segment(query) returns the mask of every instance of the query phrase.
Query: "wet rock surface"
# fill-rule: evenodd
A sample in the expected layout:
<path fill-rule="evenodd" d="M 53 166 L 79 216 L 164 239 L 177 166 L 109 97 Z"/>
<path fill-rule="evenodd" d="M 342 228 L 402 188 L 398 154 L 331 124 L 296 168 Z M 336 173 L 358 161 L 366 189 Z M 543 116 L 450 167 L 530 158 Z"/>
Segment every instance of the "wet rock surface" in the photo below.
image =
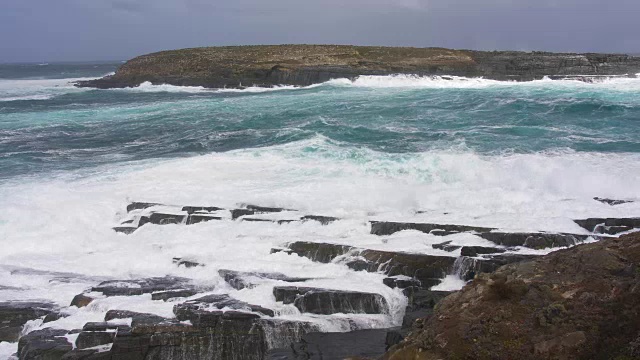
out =
<path fill-rule="evenodd" d="M 60 359 L 68 352 L 72 350 L 72 345 L 65 336 L 69 332 L 66 330 L 47 328 L 34 331 L 20 338 L 18 345 L 18 355 L 20 360 L 37 360 Z"/>
<path fill-rule="evenodd" d="M 589 237 L 588 235 L 567 234 L 557 233 L 515 233 L 493 232 L 483 233 L 477 235 L 496 244 L 510 247 L 517 246 L 521 246 L 536 249 L 540 249 L 558 247 L 569 247 L 581 243 Z"/>
<path fill-rule="evenodd" d="M 168 84 L 182 86 L 200 86 L 212 88 L 236 88 L 246 86 L 300 85 L 305 86 L 338 78 L 354 78 L 360 75 L 412 74 L 425 76 L 446 75 L 490 78 L 488 79 L 527 81 L 549 76 L 553 78 L 574 78 L 580 80 L 588 80 L 590 75 L 622 75 L 640 73 L 640 58 L 621 54 L 584 54 L 500 51 L 476 51 L 435 48 L 371 47 L 340 45 L 272 45 L 262 46 L 207 47 L 165 51 L 140 56 L 128 61 L 119 68 L 115 74 L 97 80 L 79 81 L 75 86 L 103 88 L 116 88 L 137 86 L 146 81 L 156 84 Z"/>
<path fill-rule="evenodd" d="M 255 205 L 244 205 L 238 208 L 228 210 L 217 206 L 179 206 L 148 202 L 132 202 L 126 208 L 130 218 L 123 221 L 119 225 L 112 228 L 116 232 L 128 235 L 133 233 L 141 227 L 148 224 L 157 225 L 167 225 L 174 224 L 192 225 L 212 221 L 219 221 L 227 219 L 251 222 L 265 222 L 276 223 L 280 225 L 298 221 L 316 221 L 323 225 L 327 225 L 341 219 L 335 217 L 315 215 L 298 215 L 296 210 L 277 207 L 270 207 Z M 291 212 L 293 219 L 271 219 L 250 217 L 254 215 L 279 213 L 282 212 Z"/>
<path fill-rule="evenodd" d="M 597 233 L 606 233 L 606 229 L 616 228 L 622 231 L 626 231 L 634 229 L 640 229 L 640 218 L 587 218 L 589 219 L 575 220 L 573 221 L 583 228 L 589 231 Z"/>
<path fill-rule="evenodd" d="M 0 341 L 13 342 L 17 341 L 24 325 L 27 321 L 38 319 L 55 312 L 56 308 L 54 304 L 46 302 L 0 302 Z"/>
<path fill-rule="evenodd" d="M 580 245 L 528 261 L 504 266 L 492 274 L 482 274 L 463 289 L 443 299 L 420 331 L 415 331 L 385 355 L 385 359 L 489 358 L 504 359 L 637 359 L 637 339 L 640 332 L 640 302 L 637 301 L 640 287 L 640 234 L 630 234 L 618 238 L 606 239 L 596 243 Z"/>
<path fill-rule="evenodd" d="M 307 313 L 329 315 L 338 313 L 353 314 L 381 314 L 388 313 L 389 310 L 385 298 L 378 294 L 352 291 L 334 290 L 318 288 L 289 286 L 281 287 L 277 286 L 272 290 L 277 302 L 281 301 L 285 304 L 292 304 L 302 312 Z"/>
<path fill-rule="evenodd" d="M 631 203 L 634 201 L 630 200 L 626 200 L 614 199 L 606 198 L 594 197 L 593 199 L 600 202 L 607 204 L 612 206 L 619 205 L 627 203 Z"/>
<path fill-rule="evenodd" d="M 415 230 L 436 235 L 444 236 L 452 233 L 463 232 L 476 232 L 480 233 L 493 231 L 493 228 L 460 225 L 444 224 L 422 223 L 383 222 L 379 221 L 371 221 L 371 234 L 380 235 L 390 235 L 396 232 L 404 230 Z"/>
<path fill-rule="evenodd" d="M 265 359 L 272 360 L 327 360 L 360 359 L 375 358 L 384 354 L 386 347 L 385 343 L 388 331 L 385 329 L 372 329 L 370 330 L 359 330 L 346 333 L 310 333 L 303 336 L 301 341 L 296 343 L 291 344 L 290 348 L 271 350 Z"/>
<path fill-rule="evenodd" d="M 539 255 L 519 254 L 506 253 L 508 254 L 488 255 L 483 255 L 478 258 L 462 256 L 462 257 L 456 259 L 455 269 L 458 276 L 464 280 L 471 280 L 481 273 L 490 273 L 505 265 L 535 259 Z"/>
<path fill-rule="evenodd" d="M 189 320 L 193 322 L 200 322 L 204 318 L 208 317 L 211 310 L 222 309 L 227 308 L 236 310 L 240 310 L 248 312 L 255 312 L 263 315 L 274 316 L 273 310 L 256 305 L 249 304 L 233 298 L 225 294 L 217 294 L 215 295 L 208 295 L 176 305 L 174 307 L 174 313 L 179 320 Z M 254 317 L 260 317 L 255 314 L 248 313 L 247 316 Z"/>
<path fill-rule="evenodd" d="M 255 286 L 254 282 L 267 279 L 268 280 L 274 280 L 288 282 L 303 282 L 311 279 L 309 278 L 304 278 L 290 277 L 284 274 L 280 273 L 247 272 L 235 271 L 231 270 L 221 269 L 219 272 L 220 276 L 232 287 L 237 290 L 254 287 Z"/>
<path fill-rule="evenodd" d="M 49 328 L 35 331 L 21 338 L 18 351 L 20 360 L 65 359 L 132 359 L 196 360 L 200 359 L 263 360 L 268 350 L 289 345 L 298 341 L 303 334 L 319 330 L 317 326 L 309 323 L 274 319 L 262 319 L 254 313 L 213 310 L 193 324 L 179 320 L 184 319 L 183 314 L 177 314 L 179 319 L 168 319 L 155 315 L 122 310 L 110 310 L 105 317 L 105 322 L 88 323 L 80 330 L 73 331 Z M 114 320 L 132 318 L 131 326 L 110 322 Z"/>
<path fill-rule="evenodd" d="M 503 253 L 507 251 L 504 249 L 496 248 L 492 247 L 474 246 L 462 246 L 461 249 L 461 256 L 466 256 L 473 257 L 484 254 L 488 254 Z"/>
<path fill-rule="evenodd" d="M 434 307 L 448 295 L 455 297 L 457 293 L 429 290 L 448 276 L 455 276 L 473 283 L 499 281 L 487 274 L 513 267 L 525 267 L 539 260 L 539 256 L 518 253 L 520 246 L 536 249 L 569 247 L 587 240 L 588 235 L 545 233 L 506 233 L 487 227 L 425 223 L 371 222 L 371 234 L 385 236 L 404 230 L 415 230 L 439 236 L 461 233 L 470 233 L 495 244 L 487 246 L 482 242 L 444 241 L 430 246 L 446 256 L 371 249 L 342 244 L 295 241 L 271 251 L 306 257 L 315 262 L 343 265 L 353 270 L 385 274 L 384 284 L 408 297 L 402 327 L 362 331 L 362 323 L 390 313 L 389 305 L 382 295 L 371 292 L 342 290 L 299 284 L 314 279 L 291 276 L 276 272 L 258 272 L 218 269 L 213 263 L 205 266 L 189 256 L 173 258 L 174 270 L 186 273 L 196 271 L 216 271 L 229 286 L 241 292 L 264 286 L 280 304 L 272 309 L 239 300 L 228 294 L 210 294 L 215 288 L 195 286 L 190 279 L 172 276 L 126 280 L 83 277 L 93 293 L 81 293 L 73 299 L 71 306 L 84 307 L 95 301 L 107 303 L 113 300 L 105 297 L 147 295 L 136 300 L 152 298 L 154 306 L 172 306 L 175 318 L 123 310 L 108 310 L 102 323 L 89 323 L 77 330 L 41 330 L 21 339 L 21 359 L 254 359 L 274 358 L 291 359 L 325 359 L 381 355 L 387 347 L 394 346 L 396 359 L 413 358 L 412 347 L 404 346 L 434 321 Z M 119 227 L 129 233 L 141 226 L 173 224 L 189 225 L 212 220 L 226 221 L 255 222 L 251 227 L 282 225 L 292 222 L 315 221 L 325 226 L 341 219 L 335 217 L 304 215 L 287 208 L 246 205 L 230 210 L 214 206 L 175 206 L 137 202 L 127 206 L 127 217 Z M 577 327 L 566 333 L 554 332 L 555 337 L 536 337 L 530 352 L 543 358 L 567 348 L 576 349 L 592 340 L 591 330 Z M 575 220 L 590 231 L 595 239 L 606 239 L 607 235 L 635 229 L 640 223 L 636 218 L 597 219 Z M 341 319 L 343 328 L 352 331 L 345 333 L 317 333 L 322 328 L 315 322 L 289 320 L 280 313 L 294 310 L 292 306 L 309 318 Z M 574 304 L 562 308 L 553 303 L 543 306 L 536 318 L 541 326 L 557 326 Z M 45 272 L 55 282 L 72 282 L 79 279 L 77 274 Z M 613 276 L 621 274 L 630 278 L 635 268 L 626 267 L 621 270 L 613 266 L 602 270 Z M 610 296 L 624 290 L 633 293 L 635 284 L 625 283 L 611 291 Z M 587 264 L 574 265 L 596 278 L 601 275 Z M 47 316 L 49 323 L 68 314 L 52 310 Z M 564 298 L 571 298 L 575 287 L 560 294 Z M 470 304 L 458 304 L 459 312 L 464 313 Z M 628 353 L 633 355 L 636 348 L 631 340 Z M 588 304 L 593 295 L 579 295 Z M 481 328 L 491 333 L 498 328 Z M 18 335 L 21 326 L 12 330 Z M 389 240 L 380 237 L 382 244 Z M 556 296 L 554 302 L 563 302 Z"/>
<path fill-rule="evenodd" d="M 190 280 L 186 278 L 167 276 L 165 277 L 159 277 L 137 280 L 111 280 L 103 282 L 96 286 L 92 287 L 91 291 L 101 293 L 106 296 L 124 296 L 141 295 L 147 293 L 151 293 L 159 291 L 192 289 L 193 287 Z"/>

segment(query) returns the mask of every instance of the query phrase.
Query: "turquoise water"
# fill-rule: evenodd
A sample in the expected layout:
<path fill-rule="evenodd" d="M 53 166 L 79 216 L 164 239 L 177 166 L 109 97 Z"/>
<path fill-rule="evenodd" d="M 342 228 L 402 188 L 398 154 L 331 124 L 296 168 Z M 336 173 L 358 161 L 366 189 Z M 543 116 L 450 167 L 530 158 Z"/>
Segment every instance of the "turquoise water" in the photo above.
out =
<path fill-rule="evenodd" d="M 181 157 L 247 148 L 267 147 L 306 140 L 320 136 L 338 147 L 363 148 L 385 153 L 417 153 L 437 149 L 456 149 L 480 154 L 531 153 L 550 151 L 565 151 L 611 153 L 640 153 L 640 79 L 608 80 L 594 84 L 565 81 L 541 81 L 523 84 L 464 79 L 448 80 L 399 77 L 362 78 L 354 82 L 339 80 L 306 88 L 285 88 L 274 90 L 215 91 L 202 89 L 144 85 L 136 89 L 110 90 L 75 89 L 68 83 L 75 78 L 96 77 L 115 70 L 118 64 L 51 64 L 47 65 L 0 65 L 0 178 L 89 167 L 109 163 L 148 159 Z M 303 149 L 313 153 L 314 147 Z"/>
<path fill-rule="evenodd" d="M 0 65 L 0 301 L 51 300 L 70 315 L 42 326 L 78 329 L 88 322 L 103 321 L 107 309 L 121 309 L 172 317 L 174 302 L 152 301 L 150 296 L 101 298 L 85 308 L 67 307 L 75 295 L 95 286 L 98 278 L 133 279 L 168 275 L 191 278 L 240 300 L 280 311 L 286 319 L 316 322 L 326 331 L 400 326 L 407 301 L 402 293 L 383 284 L 384 275 L 351 270 L 341 263 L 322 263 L 272 250 L 294 241 L 328 242 L 363 248 L 458 257 L 461 251 L 445 252 L 431 246 L 448 240 L 457 245 L 496 246 L 468 232 L 444 237 L 408 230 L 389 236 L 370 235 L 370 220 L 486 226 L 512 232 L 546 231 L 587 234 L 573 219 L 640 216 L 640 79 L 611 79 L 593 83 L 542 80 L 523 84 L 459 78 L 452 80 L 396 76 L 341 79 L 305 88 L 214 90 L 145 84 L 135 89 L 99 90 L 73 88 L 70 81 L 112 73 L 119 64 Z M 290 306 L 275 302 L 272 282 L 237 291 L 223 284 L 217 269 L 282 273 L 294 277 L 312 278 L 305 285 L 383 294 L 393 310 L 387 315 L 327 318 L 291 312 Z M 327 215 L 342 219 L 325 226 L 313 221 L 284 223 L 233 221 L 228 211 L 222 211 L 223 220 L 189 225 L 144 226 L 127 236 L 111 230 L 132 216 L 124 210 L 132 200 L 174 205 L 161 211 L 175 211 L 183 205 L 200 205 L 234 209 L 245 203 L 299 210 L 262 215 L 290 221 L 304 215 Z M 438 289 L 458 290 L 465 282 L 451 274 Z M 173 257 L 191 259 L 206 266 L 187 269 L 173 264 Z M 592 199 L 597 196 L 632 201 L 613 207 Z M 17 351 L 17 344 L 0 343 L 0 360 Z M 555 250 L 508 249 L 517 253 L 542 254 Z M 60 272 L 77 274 L 60 281 L 54 278 Z"/>

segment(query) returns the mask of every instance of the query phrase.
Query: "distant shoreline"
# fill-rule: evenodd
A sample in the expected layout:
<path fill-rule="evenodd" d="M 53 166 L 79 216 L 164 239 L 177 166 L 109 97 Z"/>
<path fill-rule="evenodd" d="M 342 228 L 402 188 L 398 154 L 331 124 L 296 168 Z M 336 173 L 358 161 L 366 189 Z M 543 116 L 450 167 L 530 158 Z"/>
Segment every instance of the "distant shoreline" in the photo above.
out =
<path fill-rule="evenodd" d="M 408 74 L 424 76 L 451 76 L 480 77 L 496 80 L 529 81 L 547 77 L 586 80 L 591 77 L 614 76 L 635 77 L 640 71 L 640 57 L 623 54 L 570 53 L 458 50 L 438 48 L 378 47 L 339 45 L 260 45 L 254 46 L 206 47 L 165 51 L 139 56 L 124 63 L 115 74 L 100 79 L 77 82 L 76 87 L 113 88 L 135 87 L 145 82 L 183 86 L 201 86 L 207 88 L 242 88 L 248 86 L 270 87 L 280 85 L 308 86 L 337 78 L 352 79 L 361 75 L 377 75 Z"/>

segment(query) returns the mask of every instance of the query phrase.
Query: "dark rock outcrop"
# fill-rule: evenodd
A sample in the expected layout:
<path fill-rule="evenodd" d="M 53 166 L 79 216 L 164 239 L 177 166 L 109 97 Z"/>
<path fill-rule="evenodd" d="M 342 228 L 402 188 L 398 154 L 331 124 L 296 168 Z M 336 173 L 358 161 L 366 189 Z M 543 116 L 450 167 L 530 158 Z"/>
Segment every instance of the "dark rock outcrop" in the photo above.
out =
<path fill-rule="evenodd" d="M 390 276 L 404 275 L 419 281 L 425 286 L 432 286 L 439 283 L 451 270 L 455 261 L 455 257 L 429 255 L 425 254 L 385 251 L 369 249 L 362 249 L 344 245 L 307 242 L 295 242 L 289 244 L 285 251 L 309 258 L 314 261 L 328 263 L 340 256 L 346 255 L 345 260 L 346 265 L 357 270 L 362 270 L 370 272 L 376 272 L 380 271 Z"/>
<path fill-rule="evenodd" d="M 507 253 L 506 254 L 488 255 L 483 255 L 479 258 L 473 257 L 462 256 L 456 259 L 454 266 L 454 271 L 462 280 L 472 280 L 477 275 L 483 273 L 491 273 L 504 265 L 533 259 L 539 257 L 538 255 L 519 254 Z"/>
<path fill-rule="evenodd" d="M 383 355 L 386 349 L 385 343 L 388 331 L 387 329 L 369 329 L 365 330 L 359 330 L 346 333 L 322 333 L 314 332 L 303 335 L 301 341 L 294 343 L 288 348 L 280 349 L 276 349 L 269 352 L 266 358 L 268 360 L 326 360 L 349 359 L 372 359 Z"/>
<path fill-rule="evenodd" d="M 96 299 L 86 294 L 79 294 L 75 296 L 74 297 L 69 305 L 71 306 L 75 306 L 79 308 L 84 307 L 88 305 Z"/>
<path fill-rule="evenodd" d="M 91 291 L 103 293 L 106 296 L 124 296 L 141 295 L 147 293 L 151 293 L 159 291 L 190 289 L 194 287 L 190 284 L 190 279 L 167 276 L 165 277 L 159 277 L 137 280 L 113 280 L 105 281 L 92 288 Z"/>
<path fill-rule="evenodd" d="M 538 79 L 548 76 L 555 78 L 571 77 L 588 80 L 590 76 L 606 76 L 635 74 L 640 72 L 640 58 L 622 54 L 574 54 L 566 53 L 456 50 L 437 48 L 375 47 L 339 45 L 277 45 L 273 46 L 239 46 L 196 48 L 166 51 L 140 56 L 123 64 L 115 74 L 101 79 L 77 82 L 77 87 L 116 88 L 137 86 L 144 82 L 185 86 L 201 86 L 211 88 L 239 88 L 244 86 L 309 85 L 337 78 L 354 78 L 361 75 L 412 74 L 426 76 L 439 76 L 448 75 L 522 81 Z"/>
<path fill-rule="evenodd" d="M 575 220 L 573 221 L 586 230 L 598 233 L 617 234 L 617 233 L 634 229 L 640 229 L 640 218 L 587 218 L 589 219 Z"/>
<path fill-rule="evenodd" d="M 441 243 L 432 245 L 432 248 L 442 250 L 449 252 L 452 252 L 461 248 L 461 246 L 455 245 L 451 245 L 452 241 L 448 241 Z"/>
<path fill-rule="evenodd" d="M 406 230 L 415 230 L 438 236 L 444 236 L 456 233 L 467 232 L 471 232 L 498 245 L 509 246 L 522 246 L 537 249 L 553 247 L 564 247 L 571 246 L 586 240 L 589 236 L 585 235 L 558 233 L 509 233 L 496 231 L 492 228 L 462 225 L 444 224 L 422 223 L 383 222 L 375 221 L 371 221 L 371 234 L 380 235 L 390 235 L 396 232 Z M 449 245 L 450 242 L 432 245 L 434 248 L 449 251 L 457 250 L 456 247 Z M 575 221 L 579 223 L 580 219 Z"/>
<path fill-rule="evenodd" d="M 179 257 L 174 257 L 171 261 L 179 267 L 182 266 L 189 268 L 204 266 L 206 266 L 196 261 L 183 258 Z"/>
<path fill-rule="evenodd" d="M 0 341 L 13 342 L 17 341 L 20 335 L 22 328 L 26 322 L 41 318 L 55 311 L 55 307 L 52 303 L 40 302 L 0 302 Z"/>
<path fill-rule="evenodd" d="M 461 249 L 461 256 L 475 257 L 479 255 L 486 254 L 504 253 L 507 250 L 498 248 L 491 247 L 475 246 L 463 246 Z"/>
<path fill-rule="evenodd" d="M 131 326 L 114 324 L 109 322 L 87 323 L 82 330 L 74 330 L 46 329 L 35 331 L 21 338 L 19 345 L 19 360 L 93 359 L 113 360 L 117 359 L 140 360 L 156 359 L 161 360 L 189 360 L 210 359 L 233 360 L 264 360 L 269 349 L 283 348 L 300 341 L 300 337 L 307 333 L 320 330 L 317 326 L 309 323 L 274 319 L 261 319 L 257 314 L 237 311 L 209 311 L 207 316 L 200 316 L 196 319 L 190 314 L 178 311 L 176 315 L 179 319 L 168 319 L 155 315 L 119 310 L 110 310 L 105 317 L 105 321 L 126 318 L 132 318 Z M 70 334 L 78 334 L 74 345 L 69 342 Z M 183 321 L 190 320 L 193 324 Z"/>
<path fill-rule="evenodd" d="M 34 331 L 20 338 L 18 345 L 18 355 L 20 360 L 48 360 L 61 359 L 63 355 L 72 350 L 72 345 L 64 336 L 69 332 L 66 330 L 47 328 Z"/>
<path fill-rule="evenodd" d="M 204 321 L 206 322 L 212 315 L 218 313 L 210 309 L 222 309 L 227 308 L 246 312 L 247 317 L 260 317 L 250 312 L 254 312 L 273 317 L 275 311 L 256 305 L 249 304 L 233 298 L 225 294 L 217 294 L 215 295 L 208 295 L 181 303 L 174 306 L 174 313 L 179 320 L 190 320 L 195 325 L 200 324 Z"/>
<path fill-rule="evenodd" d="M 319 222 L 323 225 L 327 225 L 335 221 L 339 220 L 339 218 L 327 216 L 311 215 L 306 215 L 301 218 L 302 221 L 306 221 L 311 220 Z"/>
<path fill-rule="evenodd" d="M 404 230 L 415 230 L 427 233 L 433 233 L 441 236 L 448 235 L 452 233 L 463 232 L 479 232 L 477 233 L 489 232 L 495 229 L 491 228 L 483 227 L 460 225 L 444 224 L 422 223 L 385 222 L 377 221 L 371 221 L 371 234 L 380 235 L 390 235 L 396 232 Z"/>
<path fill-rule="evenodd" d="M 280 273 L 244 272 L 223 269 L 219 270 L 219 274 L 229 285 L 235 289 L 240 290 L 244 288 L 249 288 L 254 287 L 253 281 L 261 279 L 277 280 L 287 282 L 303 282 L 308 280 L 311 278 L 302 278 L 290 277 L 284 274 Z"/>
<path fill-rule="evenodd" d="M 421 329 L 414 331 L 401 343 L 393 347 L 384 357 L 389 360 L 409 359 L 638 359 L 638 339 L 640 328 L 640 233 L 616 237 L 559 251 L 530 261 L 504 266 L 492 274 L 482 274 L 461 290 L 443 299 Z"/>
<path fill-rule="evenodd" d="M 338 313 L 353 314 L 381 314 L 388 313 L 389 309 L 385 299 L 380 294 L 351 291 L 335 290 L 307 287 L 285 286 L 281 287 L 277 286 L 272 290 L 277 302 L 281 301 L 285 304 L 292 304 L 302 312 L 305 313 L 322 314 L 327 315 Z"/>
<path fill-rule="evenodd" d="M 626 200 L 614 199 L 606 198 L 594 197 L 593 199 L 600 202 L 613 206 L 628 203 L 634 202 L 631 200 Z"/>
<path fill-rule="evenodd" d="M 521 246 L 536 249 L 541 249 L 555 247 L 566 247 L 575 245 L 582 242 L 588 238 L 588 235 L 584 235 L 557 233 L 516 233 L 494 232 L 489 232 L 478 234 L 477 235 L 498 245 L 509 246 Z"/>
<path fill-rule="evenodd" d="M 152 293 L 152 300 L 160 300 L 165 301 L 177 298 L 182 298 L 194 296 L 198 293 L 198 290 L 192 289 L 179 289 L 175 290 L 166 290 Z"/>

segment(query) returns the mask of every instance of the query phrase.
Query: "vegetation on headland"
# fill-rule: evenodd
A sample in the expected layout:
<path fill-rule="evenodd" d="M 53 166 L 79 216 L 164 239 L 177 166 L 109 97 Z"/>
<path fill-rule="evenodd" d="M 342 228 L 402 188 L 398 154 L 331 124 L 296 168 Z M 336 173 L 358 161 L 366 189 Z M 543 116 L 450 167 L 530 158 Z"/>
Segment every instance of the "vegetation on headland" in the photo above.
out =
<path fill-rule="evenodd" d="M 640 71 L 640 58 L 622 54 L 585 54 L 534 52 L 453 50 L 441 48 L 421 48 L 332 45 L 259 45 L 253 46 L 205 47 L 165 51 L 139 56 L 123 64 L 114 75 L 96 80 L 78 82 L 78 86 L 109 88 L 136 86 L 144 82 L 214 88 L 254 86 L 297 85 L 303 86 L 326 81 L 335 78 L 353 78 L 360 75 L 414 74 L 419 75 L 442 75 L 480 77 L 501 80 L 527 81 L 544 77 L 609 76 L 633 76 Z"/>

